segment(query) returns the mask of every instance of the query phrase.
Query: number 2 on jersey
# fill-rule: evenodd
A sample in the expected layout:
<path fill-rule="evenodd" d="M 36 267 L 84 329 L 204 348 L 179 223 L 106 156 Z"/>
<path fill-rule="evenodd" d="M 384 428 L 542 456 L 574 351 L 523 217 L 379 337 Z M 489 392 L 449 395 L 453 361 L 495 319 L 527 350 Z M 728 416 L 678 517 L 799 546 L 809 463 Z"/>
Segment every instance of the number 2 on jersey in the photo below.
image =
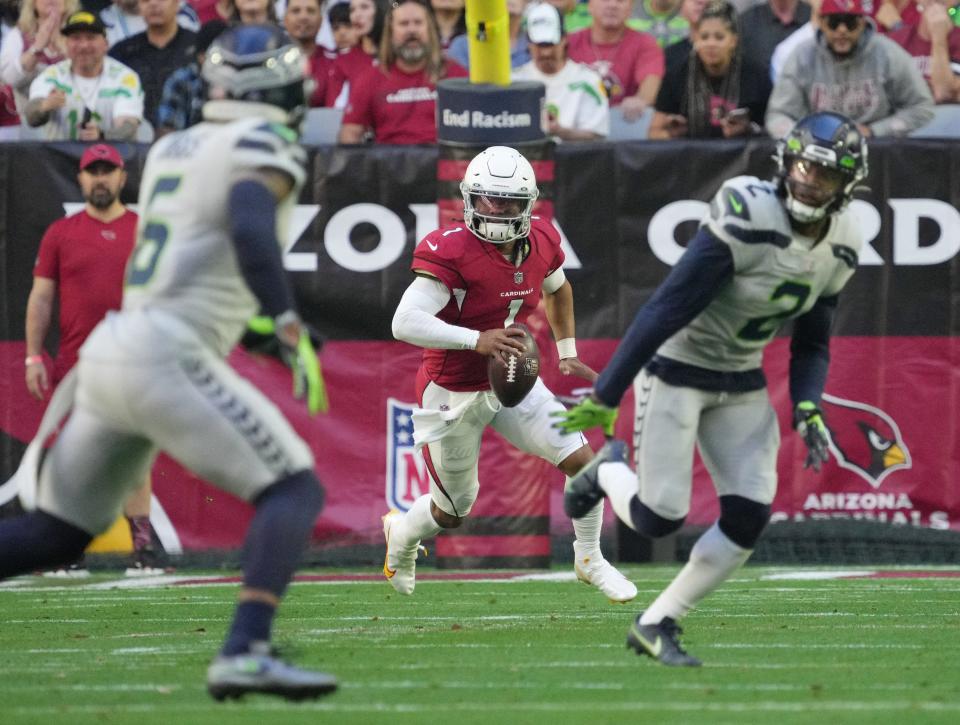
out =
<path fill-rule="evenodd" d="M 782 322 L 797 313 L 803 306 L 812 291 L 809 285 L 794 281 L 785 281 L 776 287 L 771 295 L 770 300 L 775 301 L 782 298 L 792 298 L 794 303 L 790 308 L 776 314 L 752 318 L 738 331 L 738 338 L 754 341 L 763 341 L 772 337 L 779 328 Z"/>
<path fill-rule="evenodd" d="M 148 198 L 147 207 L 143 212 L 146 217 L 139 237 L 128 264 L 126 286 L 141 286 L 147 283 L 153 274 L 162 251 L 169 237 L 169 226 L 163 219 L 151 216 L 151 208 L 155 199 L 159 196 L 172 194 L 180 187 L 181 176 L 166 176 L 158 178 Z"/>

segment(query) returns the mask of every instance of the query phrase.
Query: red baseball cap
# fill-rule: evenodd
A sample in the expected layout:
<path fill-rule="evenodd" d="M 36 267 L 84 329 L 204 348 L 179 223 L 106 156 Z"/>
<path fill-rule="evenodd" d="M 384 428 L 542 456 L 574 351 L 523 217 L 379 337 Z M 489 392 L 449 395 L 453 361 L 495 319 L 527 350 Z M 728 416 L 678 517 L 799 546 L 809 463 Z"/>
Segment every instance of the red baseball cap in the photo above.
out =
<path fill-rule="evenodd" d="M 863 6 L 862 0 L 822 0 L 820 11 L 820 15 L 824 16 L 837 14 L 860 15 L 866 15 Z"/>
<path fill-rule="evenodd" d="M 93 163 L 104 162 L 119 168 L 124 168 L 124 161 L 121 155 L 117 149 L 110 145 L 101 143 L 88 147 L 84 152 L 80 160 L 79 169 L 84 170 Z"/>

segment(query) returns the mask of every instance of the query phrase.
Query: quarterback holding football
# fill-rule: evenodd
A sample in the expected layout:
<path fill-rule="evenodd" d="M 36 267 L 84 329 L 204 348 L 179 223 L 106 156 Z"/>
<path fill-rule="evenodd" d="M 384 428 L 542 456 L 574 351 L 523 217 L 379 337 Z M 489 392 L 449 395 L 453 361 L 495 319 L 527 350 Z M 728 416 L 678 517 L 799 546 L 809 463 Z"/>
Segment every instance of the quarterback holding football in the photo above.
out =
<path fill-rule="evenodd" d="M 488 356 L 499 356 L 504 363 L 512 355 L 522 359 L 525 370 L 534 370 L 537 360 L 531 337 L 522 325 L 543 298 L 547 317 L 557 343 L 561 372 L 591 379 L 596 375 L 577 358 L 572 288 L 562 269 L 564 258 L 558 233 L 547 221 L 531 216 L 539 192 L 531 163 L 513 148 L 495 146 L 482 151 L 469 164 L 460 187 L 464 202 L 463 224 L 430 232 L 416 247 L 411 265 L 416 277 L 402 297 L 391 324 L 395 338 L 425 348 L 415 384 L 420 408 L 413 413 L 415 445 L 424 455 L 431 478 L 430 493 L 419 497 L 405 514 L 393 510 L 383 517 L 387 549 L 383 572 L 397 592 L 411 594 L 415 585 L 415 564 L 421 540 L 463 523 L 479 493 L 478 460 L 482 433 L 488 424 L 519 449 L 547 460 L 570 477 L 593 459 L 593 452 L 580 432 L 567 433 L 553 428 L 551 414 L 564 409 L 537 376 L 523 398 L 499 400 L 491 385 L 504 392 L 509 381 L 488 370 Z M 615 602 L 631 601 L 638 589 L 602 557 L 599 544 L 603 510 L 601 501 L 575 523 L 576 574 Z M 492 365 L 490 371 L 515 369 L 515 365 Z"/>

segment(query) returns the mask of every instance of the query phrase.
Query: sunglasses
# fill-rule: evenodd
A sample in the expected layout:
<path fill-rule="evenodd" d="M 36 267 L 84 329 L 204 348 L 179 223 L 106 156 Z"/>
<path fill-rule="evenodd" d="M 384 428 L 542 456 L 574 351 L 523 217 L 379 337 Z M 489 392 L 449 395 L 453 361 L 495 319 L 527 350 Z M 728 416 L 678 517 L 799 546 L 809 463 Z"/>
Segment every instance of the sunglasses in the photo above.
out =
<path fill-rule="evenodd" d="M 826 17 L 826 22 L 829 28 L 834 31 L 838 29 L 840 25 L 844 25 L 850 31 L 856 30 L 861 20 L 861 16 L 856 14 L 831 14 Z"/>

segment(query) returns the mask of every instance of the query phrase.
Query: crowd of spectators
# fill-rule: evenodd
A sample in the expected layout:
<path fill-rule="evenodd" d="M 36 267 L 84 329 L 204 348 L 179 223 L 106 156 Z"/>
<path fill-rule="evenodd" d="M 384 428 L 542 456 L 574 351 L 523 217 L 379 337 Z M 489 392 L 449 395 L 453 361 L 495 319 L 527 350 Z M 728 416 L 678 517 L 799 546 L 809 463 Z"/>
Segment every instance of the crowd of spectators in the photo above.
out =
<path fill-rule="evenodd" d="M 867 135 L 906 135 L 924 127 L 934 117 L 936 104 L 960 104 L 960 13 L 952 0 L 507 0 L 512 78 L 542 82 L 546 89 L 545 132 L 558 141 L 597 140 L 610 134 L 611 118 L 649 130 L 650 139 L 734 137 L 767 134 L 778 138 L 799 118 L 814 111 L 835 110 L 852 117 Z M 313 82 L 309 105 L 342 110 L 341 143 L 429 143 L 435 141 L 436 83 L 443 78 L 468 75 L 471 62 L 464 0 L 0 0 L 0 138 L 38 138 L 90 141 L 103 138 L 147 140 L 198 123 L 206 90 L 199 70 L 208 47 L 227 26 L 248 23 L 279 23 L 308 59 Z"/>

